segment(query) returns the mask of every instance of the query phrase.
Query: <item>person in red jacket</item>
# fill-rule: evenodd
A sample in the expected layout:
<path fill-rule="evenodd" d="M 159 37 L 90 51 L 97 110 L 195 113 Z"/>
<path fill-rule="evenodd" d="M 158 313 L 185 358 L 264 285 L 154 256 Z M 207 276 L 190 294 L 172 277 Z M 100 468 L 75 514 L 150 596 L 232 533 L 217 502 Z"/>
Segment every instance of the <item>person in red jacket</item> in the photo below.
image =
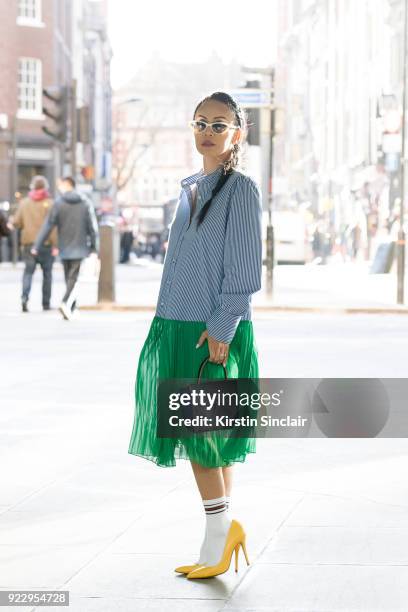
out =
<path fill-rule="evenodd" d="M 22 199 L 16 213 L 11 221 L 14 227 L 21 229 L 21 242 L 23 258 L 25 263 L 23 278 L 23 285 L 21 298 L 23 312 L 28 312 L 28 303 L 33 277 L 38 262 L 43 271 L 42 300 L 43 310 L 50 310 L 50 304 L 52 280 L 52 268 L 55 257 L 58 253 L 57 242 L 57 230 L 55 229 L 41 248 L 36 256 L 31 253 L 31 249 L 38 233 L 49 213 L 53 203 L 48 190 L 48 181 L 44 176 L 38 175 L 31 180 L 29 196 Z"/>

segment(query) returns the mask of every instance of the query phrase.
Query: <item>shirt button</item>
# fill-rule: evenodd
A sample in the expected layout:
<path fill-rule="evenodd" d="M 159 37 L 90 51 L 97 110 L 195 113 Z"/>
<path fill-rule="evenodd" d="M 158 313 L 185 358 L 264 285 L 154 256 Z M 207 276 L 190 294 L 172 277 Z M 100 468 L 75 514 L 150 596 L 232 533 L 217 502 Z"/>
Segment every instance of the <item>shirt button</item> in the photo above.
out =
<path fill-rule="evenodd" d="M 164 305 L 164 302 L 162 301 L 159 303 L 162 305 Z"/>

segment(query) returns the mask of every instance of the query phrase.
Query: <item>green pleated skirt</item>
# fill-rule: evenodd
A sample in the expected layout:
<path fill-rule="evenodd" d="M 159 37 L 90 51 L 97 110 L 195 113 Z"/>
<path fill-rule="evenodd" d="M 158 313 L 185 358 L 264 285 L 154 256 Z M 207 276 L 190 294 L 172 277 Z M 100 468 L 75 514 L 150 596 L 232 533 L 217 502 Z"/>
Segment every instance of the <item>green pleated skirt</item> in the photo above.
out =
<path fill-rule="evenodd" d="M 180 321 L 154 316 L 150 328 L 139 357 L 135 385 L 135 407 L 133 427 L 128 452 L 154 462 L 161 467 L 175 467 L 177 459 L 188 459 L 206 467 L 221 467 L 245 461 L 247 453 L 256 453 L 256 437 L 228 437 L 228 432 L 220 430 L 194 434 L 181 438 L 157 438 L 157 384 L 159 378 L 197 378 L 199 366 L 205 357 L 209 356 L 208 343 L 206 339 L 197 350 L 195 347 L 201 335 L 206 329 L 206 323 L 199 321 Z M 229 347 L 229 357 L 226 367 L 228 378 L 258 378 L 258 352 L 254 337 L 252 320 L 241 320 Z M 207 362 L 202 374 L 201 380 L 224 378 L 224 371 L 221 365 Z"/>

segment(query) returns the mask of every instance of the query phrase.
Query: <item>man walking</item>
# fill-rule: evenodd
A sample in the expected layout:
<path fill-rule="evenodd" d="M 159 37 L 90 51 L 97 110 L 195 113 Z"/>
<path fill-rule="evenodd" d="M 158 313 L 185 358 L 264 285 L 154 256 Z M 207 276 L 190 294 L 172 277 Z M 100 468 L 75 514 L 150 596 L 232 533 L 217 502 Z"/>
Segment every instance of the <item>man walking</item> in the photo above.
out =
<path fill-rule="evenodd" d="M 22 230 L 21 237 L 22 254 L 25 265 L 21 300 L 23 312 L 28 312 L 28 304 L 33 276 L 38 262 L 41 266 L 43 275 L 42 290 L 42 304 L 43 310 L 50 310 L 50 305 L 52 278 L 52 268 L 55 257 L 58 253 L 57 244 L 57 231 L 55 227 L 34 257 L 31 251 L 35 239 L 52 207 L 52 200 L 48 191 L 49 186 L 47 180 L 44 176 L 38 175 L 31 180 L 28 197 L 22 199 L 16 213 L 11 220 L 14 227 Z"/>
<path fill-rule="evenodd" d="M 33 254 L 37 253 L 55 225 L 58 229 L 58 236 L 60 256 L 63 266 L 66 285 L 66 290 L 59 309 L 65 319 L 69 320 L 72 316 L 76 305 L 74 290 L 78 277 L 82 260 L 92 253 L 98 253 L 99 245 L 99 236 L 97 220 L 92 203 L 84 196 L 80 195 L 75 189 L 75 181 L 70 175 L 59 180 L 58 187 L 61 194 L 56 200 L 49 214 L 36 239 L 32 250 Z"/>

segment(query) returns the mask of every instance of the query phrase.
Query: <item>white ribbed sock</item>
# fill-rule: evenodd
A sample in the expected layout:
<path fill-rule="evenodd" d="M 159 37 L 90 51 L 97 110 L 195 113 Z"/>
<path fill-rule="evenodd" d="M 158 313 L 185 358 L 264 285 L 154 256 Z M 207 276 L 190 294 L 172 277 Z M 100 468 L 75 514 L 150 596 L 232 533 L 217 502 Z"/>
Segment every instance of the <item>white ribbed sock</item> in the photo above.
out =
<path fill-rule="evenodd" d="M 199 559 L 194 563 L 199 564 L 205 564 L 206 549 L 207 539 L 207 526 L 206 528 L 204 537 L 200 550 L 200 554 Z"/>
<path fill-rule="evenodd" d="M 204 564 L 205 562 L 206 550 L 207 541 L 208 529 L 207 521 L 206 520 L 206 525 L 205 534 L 200 550 L 200 555 L 198 561 L 195 563 L 200 564 Z M 226 509 L 229 514 L 230 502 L 231 496 L 226 496 Z M 218 500 L 223 498 L 217 498 Z M 206 502 L 210 501 L 212 500 L 206 500 L 208 501 Z"/>
<path fill-rule="evenodd" d="M 215 565 L 219 563 L 221 559 L 225 544 L 226 537 L 228 533 L 231 524 L 231 520 L 227 511 L 226 496 L 221 497 L 209 500 L 203 500 L 203 503 L 206 515 L 206 533 L 200 551 L 200 557 L 198 563 L 208 565 Z"/>

